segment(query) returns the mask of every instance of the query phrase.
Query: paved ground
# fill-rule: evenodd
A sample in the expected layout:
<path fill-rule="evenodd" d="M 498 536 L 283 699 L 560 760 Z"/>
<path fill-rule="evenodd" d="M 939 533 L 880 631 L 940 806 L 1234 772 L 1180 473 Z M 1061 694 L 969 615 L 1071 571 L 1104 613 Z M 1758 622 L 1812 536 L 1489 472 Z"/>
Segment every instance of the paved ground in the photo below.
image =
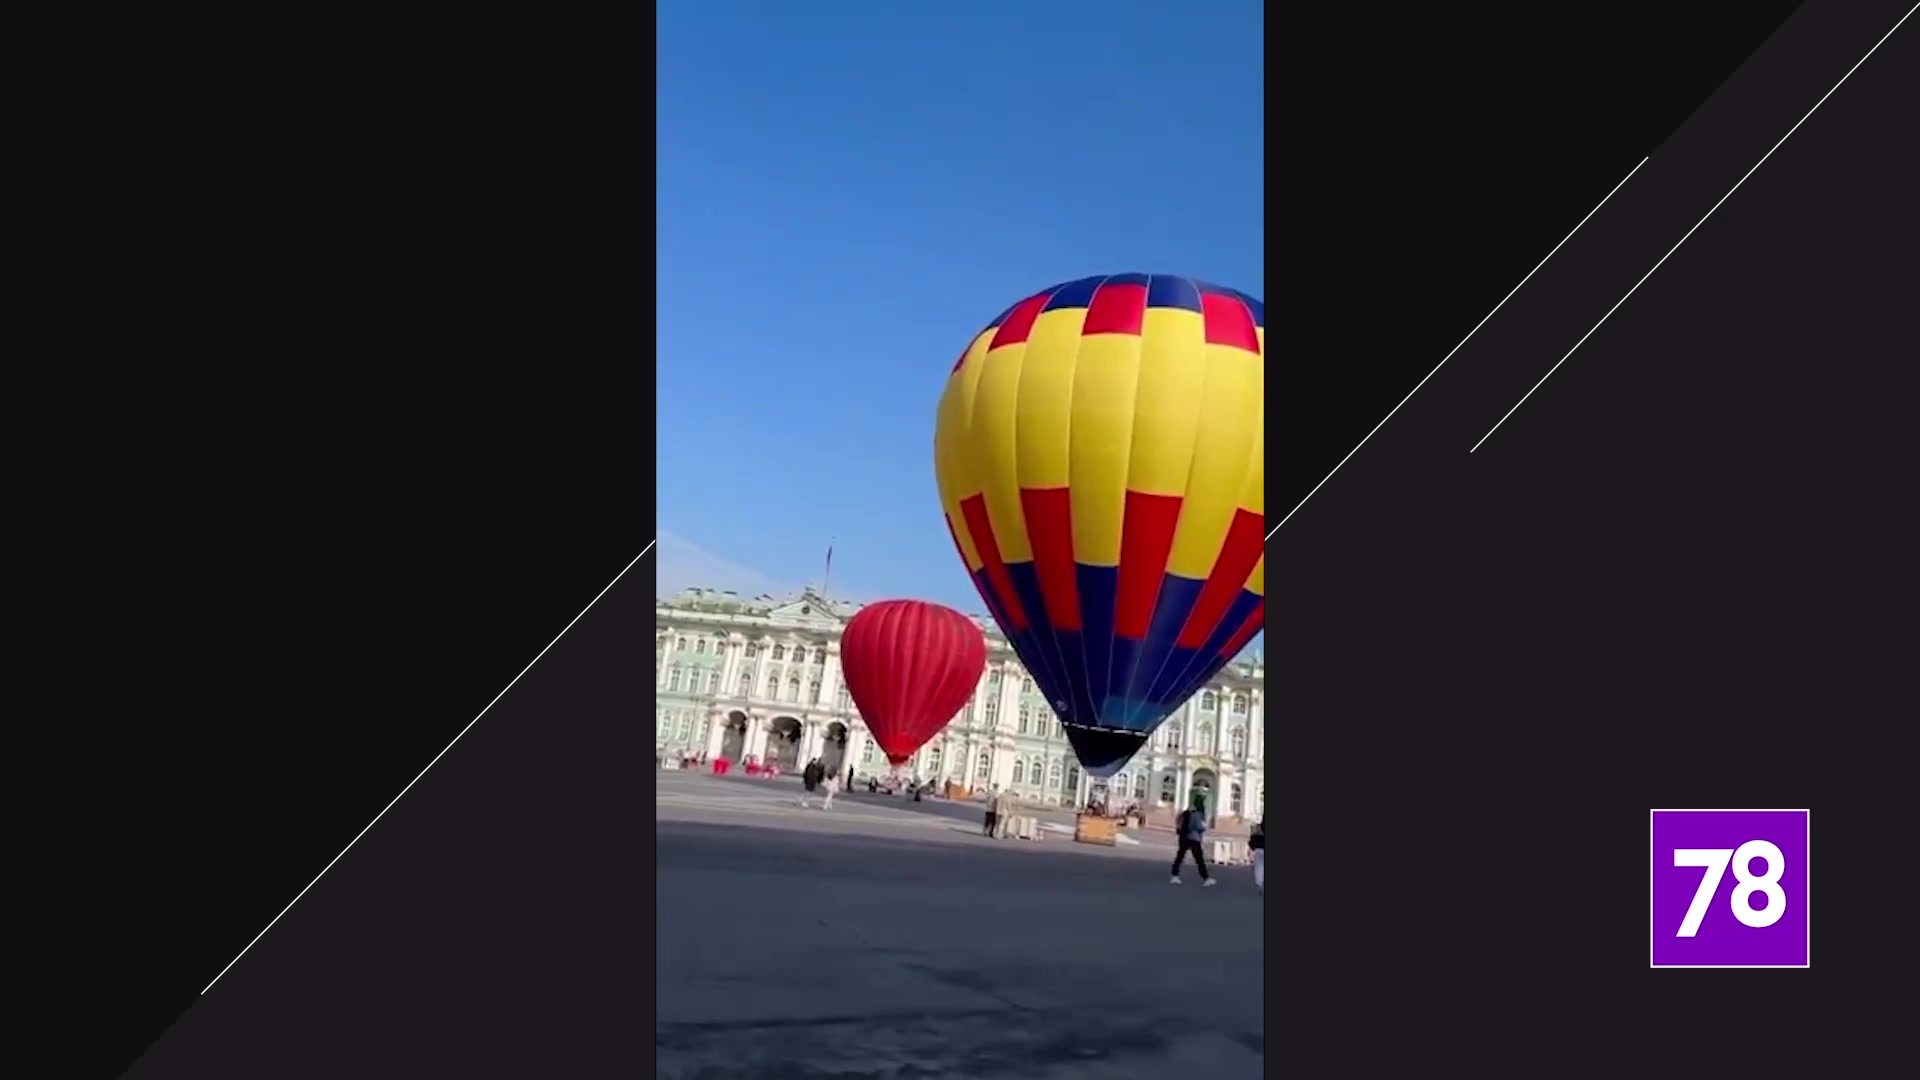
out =
<path fill-rule="evenodd" d="M 1246 868 L 1223 868 L 1219 888 L 1170 887 L 1162 864 L 1171 844 L 1151 838 L 1137 848 L 1081 846 L 1060 835 L 1040 844 L 980 838 L 975 808 L 843 795 L 832 812 L 798 808 L 798 784 L 667 773 L 658 775 L 657 1063 L 661 1080 L 1183 1080 L 1254 1080 L 1262 1075 L 1262 911 Z"/>

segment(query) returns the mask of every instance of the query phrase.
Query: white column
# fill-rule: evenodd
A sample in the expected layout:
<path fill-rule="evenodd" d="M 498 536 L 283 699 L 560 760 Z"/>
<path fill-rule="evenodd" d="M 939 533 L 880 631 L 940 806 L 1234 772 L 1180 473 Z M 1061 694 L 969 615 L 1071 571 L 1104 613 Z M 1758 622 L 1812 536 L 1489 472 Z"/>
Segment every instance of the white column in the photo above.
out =
<path fill-rule="evenodd" d="M 675 633 L 669 630 L 665 643 L 665 647 L 657 663 L 656 674 L 656 690 L 665 689 L 668 670 L 674 662 L 676 651 L 675 645 L 676 639 Z"/>
<path fill-rule="evenodd" d="M 724 653 L 720 669 L 720 683 L 719 692 L 720 696 L 730 696 L 737 691 L 737 670 L 742 650 L 741 645 L 728 638 L 722 638 Z"/>
<path fill-rule="evenodd" d="M 1265 715 L 1264 711 L 1265 705 L 1264 695 L 1259 695 L 1251 706 L 1249 720 L 1249 759 L 1264 762 L 1265 742 L 1264 735 Z"/>
<path fill-rule="evenodd" d="M 1002 690 L 1003 698 L 1001 703 L 998 730 L 1011 732 L 1016 730 L 1018 710 L 1022 700 L 1022 681 L 1010 678 L 1004 682 Z"/>
<path fill-rule="evenodd" d="M 837 648 L 826 649 L 827 661 L 821 678 L 821 696 L 818 708 L 824 710 L 836 710 L 838 691 L 841 684 L 840 655 Z"/>
<path fill-rule="evenodd" d="M 768 728 L 766 719 L 755 716 L 749 718 L 743 750 L 743 757 L 751 757 L 764 762 L 768 733 Z"/>
<path fill-rule="evenodd" d="M 1004 790 L 1012 785 L 1012 766 L 1017 752 L 1008 746 L 995 745 L 992 750 L 992 767 L 988 782 Z"/>
<path fill-rule="evenodd" d="M 710 760 L 720 757 L 725 736 L 728 719 L 725 713 L 716 713 L 710 719 L 706 745 L 706 753 Z"/>

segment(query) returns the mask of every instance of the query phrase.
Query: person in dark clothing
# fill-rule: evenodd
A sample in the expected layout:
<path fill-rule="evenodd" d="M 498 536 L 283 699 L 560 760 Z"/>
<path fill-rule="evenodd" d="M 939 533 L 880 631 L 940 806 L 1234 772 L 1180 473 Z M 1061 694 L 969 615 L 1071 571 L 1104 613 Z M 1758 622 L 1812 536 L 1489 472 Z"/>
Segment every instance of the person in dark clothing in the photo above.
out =
<path fill-rule="evenodd" d="M 815 759 L 808 762 L 802 771 L 803 789 L 810 794 L 818 788 L 824 772 L 819 761 Z"/>
<path fill-rule="evenodd" d="M 1178 841 L 1178 848 L 1172 866 L 1171 884 L 1182 884 L 1180 876 L 1182 865 L 1187 856 L 1191 855 L 1204 886 L 1212 886 L 1216 883 L 1209 873 L 1202 849 L 1202 844 L 1207 826 L 1205 814 L 1196 805 L 1184 811 L 1177 820 L 1175 828 Z"/>
<path fill-rule="evenodd" d="M 999 819 L 997 793 L 990 792 L 985 806 L 983 836 L 994 837 Z M 916 801 L 918 796 L 916 791 Z"/>
<path fill-rule="evenodd" d="M 843 790 L 850 790 L 854 787 L 855 773 L 853 766 L 848 765 Z"/>
<path fill-rule="evenodd" d="M 1264 828 L 1262 822 L 1253 825 L 1248 841 L 1253 867 L 1256 892 L 1263 894 L 1264 890 Z"/>

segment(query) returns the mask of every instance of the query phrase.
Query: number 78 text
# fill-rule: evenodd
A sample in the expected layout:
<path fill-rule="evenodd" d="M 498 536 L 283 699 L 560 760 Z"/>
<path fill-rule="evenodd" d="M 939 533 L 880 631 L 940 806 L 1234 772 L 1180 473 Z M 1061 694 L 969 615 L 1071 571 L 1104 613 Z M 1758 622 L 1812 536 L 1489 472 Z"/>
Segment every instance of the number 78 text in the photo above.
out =
<path fill-rule="evenodd" d="M 1731 913 L 1742 925 L 1758 929 L 1773 925 L 1784 915 L 1786 897 L 1778 882 L 1784 868 L 1784 856 L 1777 846 L 1765 840 L 1749 840 L 1736 849 L 1674 848 L 1674 867 L 1703 867 L 1705 872 L 1675 937 L 1690 938 L 1696 935 L 1730 863 L 1737 882 L 1730 898 Z M 1765 860 L 1765 872 L 1754 876 L 1750 871 L 1750 863 L 1755 858 Z M 1756 909 L 1751 906 L 1752 897 L 1757 891 L 1767 899 L 1764 908 Z"/>

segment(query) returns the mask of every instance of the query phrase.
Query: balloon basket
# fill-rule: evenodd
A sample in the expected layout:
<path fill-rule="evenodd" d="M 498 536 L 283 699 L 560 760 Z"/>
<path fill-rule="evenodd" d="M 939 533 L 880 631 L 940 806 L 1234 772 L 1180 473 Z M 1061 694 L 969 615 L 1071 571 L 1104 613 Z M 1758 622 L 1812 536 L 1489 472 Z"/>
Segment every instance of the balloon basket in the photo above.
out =
<path fill-rule="evenodd" d="M 1102 846 L 1116 846 L 1118 825 L 1116 820 L 1095 815 L 1082 814 L 1076 816 L 1074 839 L 1078 842 Z"/>

